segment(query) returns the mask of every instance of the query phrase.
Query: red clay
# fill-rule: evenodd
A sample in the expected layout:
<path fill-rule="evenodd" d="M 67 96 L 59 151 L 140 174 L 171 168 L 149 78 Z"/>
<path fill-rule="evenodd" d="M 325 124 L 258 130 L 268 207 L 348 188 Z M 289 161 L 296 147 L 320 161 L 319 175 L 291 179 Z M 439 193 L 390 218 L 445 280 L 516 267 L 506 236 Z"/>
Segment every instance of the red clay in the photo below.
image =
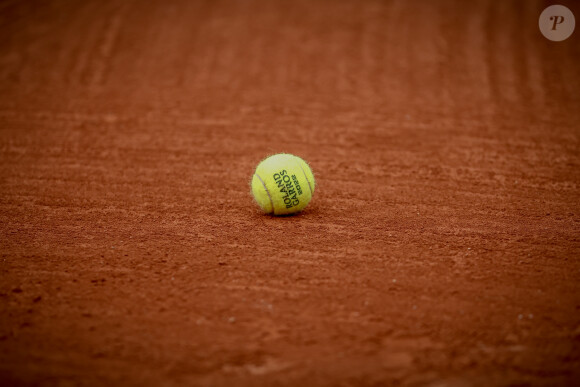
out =
<path fill-rule="evenodd" d="M 191 2 L 60 1 L 0 3 L 0 381 L 2 385 L 122 385 L 279 386 L 430 385 L 434 386 L 573 385 L 580 379 L 580 198 L 578 187 L 580 180 L 580 46 L 578 30 L 565 42 L 549 42 L 538 30 L 538 16 L 549 3 L 528 1 L 450 1 Z M 318 185 L 310 206 L 297 216 L 278 218 L 262 215 L 249 193 L 249 181 L 257 163 L 269 154 L 291 152 L 310 162 Z M 562 1 L 580 18 L 578 3 Z"/>

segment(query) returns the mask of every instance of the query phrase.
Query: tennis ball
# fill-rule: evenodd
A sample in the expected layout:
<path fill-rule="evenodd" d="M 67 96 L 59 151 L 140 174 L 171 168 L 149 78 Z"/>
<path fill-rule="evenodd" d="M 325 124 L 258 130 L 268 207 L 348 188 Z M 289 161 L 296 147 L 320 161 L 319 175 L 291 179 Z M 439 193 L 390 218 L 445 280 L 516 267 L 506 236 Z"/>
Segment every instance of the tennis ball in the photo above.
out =
<path fill-rule="evenodd" d="M 257 203 L 267 214 L 280 215 L 292 214 L 300 211 L 306 207 L 310 201 L 314 192 L 315 186 L 315 181 L 311 169 L 305 161 L 294 155 L 281 153 L 269 157 L 262 161 L 257 167 L 252 179 L 251 186 L 251 191 Z"/>

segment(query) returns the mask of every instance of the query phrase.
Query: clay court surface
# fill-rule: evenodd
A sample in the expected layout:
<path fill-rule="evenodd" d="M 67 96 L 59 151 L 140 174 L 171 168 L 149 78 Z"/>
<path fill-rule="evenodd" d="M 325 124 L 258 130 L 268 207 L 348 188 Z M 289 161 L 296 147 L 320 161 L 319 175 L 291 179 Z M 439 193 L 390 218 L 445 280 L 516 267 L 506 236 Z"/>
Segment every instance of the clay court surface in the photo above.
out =
<path fill-rule="evenodd" d="M 564 42 L 549 42 L 538 30 L 538 17 L 549 1 L 75 1 L 0 1 L 0 384 L 4 386 L 384 386 L 578 385 L 580 376 L 580 29 Z M 299 215 L 279 218 L 263 215 L 251 197 L 249 183 L 256 165 L 267 156 L 282 151 L 307 159 L 316 175 L 316 191 L 310 205 Z M 580 3 L 561 1 L 574 12 L 580 24 Z"/>

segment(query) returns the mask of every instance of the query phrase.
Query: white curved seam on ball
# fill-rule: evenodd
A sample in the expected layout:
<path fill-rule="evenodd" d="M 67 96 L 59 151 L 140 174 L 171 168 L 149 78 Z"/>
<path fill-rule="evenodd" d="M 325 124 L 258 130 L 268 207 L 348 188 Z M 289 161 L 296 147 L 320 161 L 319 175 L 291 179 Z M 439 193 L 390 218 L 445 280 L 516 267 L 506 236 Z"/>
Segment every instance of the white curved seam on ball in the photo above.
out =
<path fill-rule="evenodd" d="M 272 210 L 271 213 L 275 213 L 274 204 L 273 206 L 273 201 L 270 194 L 268 189 L 267 188 L 265 184 L 261 178 L 256 172 L 255 175 L 258 179 L 259 179 L 263 186 L 268 196 L 271 206 Z"/>
<path fill-rule="evenodd" d="M 295 157 L 295 161 L 298 165 L 302 171 L 308 184 L 311 194 L 312 197 L 313 193 L 311 185 L 307 175 L 301 164 L 298 159 L 298 158 Z"/>

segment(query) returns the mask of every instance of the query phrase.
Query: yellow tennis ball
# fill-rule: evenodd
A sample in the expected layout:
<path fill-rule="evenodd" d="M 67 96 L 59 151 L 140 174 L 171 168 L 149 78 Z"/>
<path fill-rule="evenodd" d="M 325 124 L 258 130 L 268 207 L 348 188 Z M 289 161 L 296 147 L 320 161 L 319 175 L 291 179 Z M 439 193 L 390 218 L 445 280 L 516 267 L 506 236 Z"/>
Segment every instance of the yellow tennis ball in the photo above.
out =
<path fill-rule="evenodd" d="M 307 163 L 299 157 L 289 154 L 282 153 L 271 156 L 262 161 L 257 167 L 252 179 L 251 186 L 252 193 L 256 201 L 266 214 L 283 215 L 295 213 L 305 208 L 311 200 L 315 187 L 315 181 L 311 170 Z"/>

